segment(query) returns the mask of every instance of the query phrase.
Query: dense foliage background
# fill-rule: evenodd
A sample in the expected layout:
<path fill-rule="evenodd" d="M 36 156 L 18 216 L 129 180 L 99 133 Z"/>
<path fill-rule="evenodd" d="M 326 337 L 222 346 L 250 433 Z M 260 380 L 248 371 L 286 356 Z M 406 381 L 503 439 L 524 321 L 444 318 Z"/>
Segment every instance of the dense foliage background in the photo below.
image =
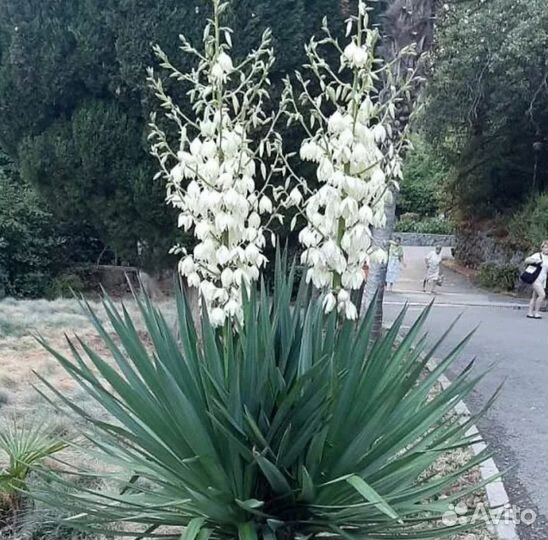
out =
<path fill-rule="evenodd" d="M 145 81 L 145 68 L 155 64 L 151 46 L 157 42 L 184 70 L 187 60 L 177 50 L 179 32 L 197 43 L 210 6 L 208 1 L 157 0 L 0 0 L 0 147 L 7 155 L 12 167 L 2 175 L 3 212 L 13 211 L 15 196 L 37 220 L 24 218 L 25 225 L 40 221 L 44 237 L 22 250 L 50 260 L 59 242 L 56 227 L 90 239 L 89 261 L 112 263 L 136 264 L 153 271 L 172 265 L 167 252 L 177 239 L 176 219 L 164 204 L 164 186 L 153 178 L 157 166 L 148 154 L 146 121 L 155 104 Z M 503 218 L 510 235 L 517 219 L 532 229 L 521 235 L 529 245 L 548 234 L 541 220 L 531 218 L 545 203 L 539 197 L 548 190 L 548 5 L 542 0 L 460 0 L 438 5 L 432 52 L 428 56 L 423 107 L 412 127 L 418 134 L 407 160 L 398 214 L 418 214 L 418 221 L 402 223 L 399 229 L 444 231 L 451 227 L 439 215 L 449 216 L 459 224 Z M 233 0 L 229 23 L 238 35 L 234 48 L 237 55 L 255 46 L 264 28 L 272 26 L 277 60 L 272 78 L 274 102 L 280 90 L 282 77 L 303 64 L 303 45 L 319 28 L 324 14 L 341 34 L 344 19 L 355 7 L 351 0 Z M 383 43 L 398 43 L 398 36 L 422 36 L 431 41 L 432 28 L 407 28 L 410 8 L 431 10 L 431 0 L 414 0 L 413 7 L 400 0 L 385 0 L 372 4 L 372 18 L 390 38 Z M 56 264 L 23 265 L 30 273 L 51 275 Z M 290 151 L 299 133 L 287 131 L 283 134 Z M 11 254 L 3 248 L 2 260 Z"/>
<path fill-rule="evenodd" d="M 0 153 L 0 296 L 9 295 L 16 297 L 38 297 L 55 295 L 56 291 L 69 276 L 61 276 L 74 266 L 97 259 L 103 248 L 92 227 L 82 222 L 61 222 L 56 219 L 44 201 L 30 185 L 20 177 L 12 162 L 4 155 Z M 73 279 L 70 285 L 74 287 L 76 283 Z"/>
<path fill-rule="evenodd" d="M 152 179 L 157 166 L 148 153 L 146 123 L 155 102 L 146 86 L 145 68 L 156 64 L 151 45 L 158 43 L 184 69 L 188 60 L 177 51 L 179 33 L 183 33 L 196 43 L 200 41 L 204 20 L 209 15 L 210 1 L 182 2 L 178 0 L 161 0 L 153 3 L 143 0 L 0 0 L 0 145 L 16 164 L 23 182 L 35 187 L 57 220 L 91 224 L 114 260 L 155 269 L 168 265 L 167 252 L 176 241 L 175 217 L 164 205 L 165 187 Z M 273 75 L 274 97 L 280 92 L 282 76 L 302 65 L 304 43 L 320 26 L 322 16 L 327 15 L 340 30 L 348 5 L 327 0 L 278 2 L 241 0 L 233 3 L 230 22 L 239 38 L 235 44 L 237 54 L 256 46 L 265 27 L 272 26 L 278 61 Z M 144 249 L 142 256 L 138 256 L 138 241 Z"/>
<path fill-rule="evenodd" d="M 439 22 L 431 65 L 431 73 L 421 125 L 426 137 L 437 145 L 437 149 L 454 169 L 449 181 L 450 195 L 447 202 L 457 218 L 468 221 L 495 217 L 499 214 L 511 214 L 531 198 L 548 189 L 548 160 L 547 155 L 548 133 L 548 4 L 542 0 L 463 0 L 447 3 Z"/>

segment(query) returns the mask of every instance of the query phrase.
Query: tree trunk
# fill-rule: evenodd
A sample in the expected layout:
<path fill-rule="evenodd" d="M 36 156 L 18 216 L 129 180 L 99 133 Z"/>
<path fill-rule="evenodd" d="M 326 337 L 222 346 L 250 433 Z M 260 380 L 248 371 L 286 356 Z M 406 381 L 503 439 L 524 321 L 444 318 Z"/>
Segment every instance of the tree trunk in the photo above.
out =
<path fill-rule="evenodd" d="M 421 67 L 423 55 L 431 48 L 433 39 L 433 27 L 435 11 L 435 2 L 431 0 L 395 0 L 388 5 L 383 17 L 383 36 L 380 53 L 386 62 L 390 62 L 399 56 L 402 50 L 410 44 L 415 44 L 415 55 L 406 55 L 393 65 L 393 76 L 396 81 L 404 78 L 417 67 Z M 375 304 L 376 311 L 373 338 L 379 337 L 382 331 L 384 290 L 385 288 L 387 265 L 376 264 L 371 266 L 361 311 L 363 314 L 377 293 Z M 408 97 L 397 108 L 397 121 L 393 127 L 393 137 L 403 136 L 406 129 L 421 89 L 421 81 L 418 79 Z M 396 197 L 393 197 L 393 202 L 384 209 L 387 221 L 385 229 L 373 229 L 373 239 L 376 246 L 386 249 L 394 231 L 396 218 Z"/>
<path fill-rule="evenodd" d="M 104 255 L 107 250 L 107 245 L 105 244 L 100 254 L 99 255 L 96 263 L 98 267 L 101 263 L 102 259 Z"/>
<path fill-rule="evenodd" d="M 360 312 L 365 313 L 375 299 L 375 318 L 372 333 L 372 338 L 377 339 L 382 334 L 383 314 L 383 306 L 386 278 L 387 264 L 379 264 L 375 263 L 370 266 L 368 278 Z M 386 223 L 386 227 L 373 230 L 373 241 L 375 245 L 387 251 L 389 242 L 392 237 L 395 225 L 396 209 L 396 197 L 393 197 L 391 204 L 385 206 Z"/>

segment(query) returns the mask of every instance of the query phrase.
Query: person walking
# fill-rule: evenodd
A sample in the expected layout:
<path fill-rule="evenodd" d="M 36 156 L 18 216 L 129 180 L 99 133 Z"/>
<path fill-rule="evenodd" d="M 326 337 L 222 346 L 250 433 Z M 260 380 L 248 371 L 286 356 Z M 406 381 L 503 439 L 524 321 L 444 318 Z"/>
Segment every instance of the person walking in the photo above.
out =
<path fill-rule="evenodd" d="M 527 318 L 534 319 L 541 319 L 540 311 L 546 297 L 546 289 L 548 274 L 548 239 L 542 243 L 540 252 L 533 254 L 524 261 L 528 266 L 522 277 L 526 282 L 530 283 L 533 289 L 528 311 Z M 528 273 L 530 277 L 527 278 Z"/>
<path fill-rule="evenodd" d="M 400 274 L 402 264 L 404 264 L 404 252 L 399 238 L 389 241 L 388 260 L 386 279 L 386 283 L 390 291 L 392 291 L 394 283 L 398 281 Z"/>
<path fill-rule="evenodd" d="M 441 279 L 440 272 L 440 267 L 442 260 L 442 246 L 436 246 L 435 249 L 430 252 L 425 259 L 426 267 L 426 274 L 423 283 L 423 292 L 426 292 L 427 285 L 431 283 L 431 288 L 430 292 L 434 295 L 437 284 L 440 284 Z"/>

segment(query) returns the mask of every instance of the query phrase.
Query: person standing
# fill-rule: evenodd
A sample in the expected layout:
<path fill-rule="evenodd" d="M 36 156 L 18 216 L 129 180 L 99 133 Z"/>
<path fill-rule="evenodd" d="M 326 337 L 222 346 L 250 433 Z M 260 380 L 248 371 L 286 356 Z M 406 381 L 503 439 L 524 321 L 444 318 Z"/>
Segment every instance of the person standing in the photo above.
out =
<path fill-rule="evenodd" d="M 431 293 L 434 294 L 436 287 L 439 283 L 441 278 L 440 275 L 440 267 L 442 260 L 442 246 L 436 246 L 435 249 L 430 252 L 425 259 L 426 269 L 426 274 L 423 283 L 423 292 L 426 292 L 426 288 L 428 284 L 431 284 Z"/>
<path fill-rule="evenodd" d="M 388 261 L 386 277 L 386 284 L 391 292 L 394 284 L 399 278 L 402 264 L 404 264 L 404 253 L 400 239 L 396 238 L 397 239 L 389 241 Z"/>
<path fill-rule="evenodd" d="M 526 259 L 525 263 L 530 265 L 532 274 L 537 274 L 535 279 L 530 283 L 533 289 L 528 311 L 527 318 L 534 319 L 541 319 L 540 311 L 546 297 L 546 287 L 548 275 L 548 239 L 542 243 L 540 252 L 534 254 Z"/>
<path fill-rule="evenodd" d="M 367 261 L 365 261 L 363 265 L 362 270 L 364 278 L 364 281 L 367 282 L 368 280 L 370 268 L 369 265 Z"/>

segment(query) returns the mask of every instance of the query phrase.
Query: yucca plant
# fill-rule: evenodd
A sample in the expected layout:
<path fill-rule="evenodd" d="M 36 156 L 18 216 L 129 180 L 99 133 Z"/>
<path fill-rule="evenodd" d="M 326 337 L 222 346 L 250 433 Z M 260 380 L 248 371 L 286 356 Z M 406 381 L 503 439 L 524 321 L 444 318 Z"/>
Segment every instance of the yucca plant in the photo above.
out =
<path fill-rule="evenodd" d="M 63 449 L 66 445 L 52 433 L 51 427 L 46 424 L 34 422 L 28 425 L 23 425 L 14 420 L 4 423 L 0 428 L 0 527 L 5 524 L 21 509 L 26 499 L 24 493 L 27 488 L 27 477 L 34 467 L 40 464 L 45 458 L 49 457 Z"/>
<path fill-rule="evenodd" d="M 126 311 L 105 298 L 104 305 L 115 334 L 114 338 L 90 309 L 89 314 L 109 353 L 106 358 L 78 339 L 77 344 L 70 340 L 72 360 L 44 344 L 79 385 L 111 415 L 111 421 L 93 417 L 43 379 L 52 401 L 64 403 L 93 426 L 87 437 L 114 468 L 107 480 L 119 479 L 115 489 L 108 492 L 90 489 L 66 490 L 67 480 L 60 475 L 50 475 L 51 491 L 35 495 L 73 514 L 68 520 L 72 525 L 105 533 L 117 527 L 116 535 L 135 534 L 135 526 L 142 527 L 140 537 L 179 538 L 184 529 L 184 539 L 288 539 L 326 534 L 338 538 L 440 538 L 465 529 L 466 525 L 442 526 L 438 520 L 449 507 L 482 487 L 455 488 L 460 478 L 488 457 L 483 453 L 444 477 L 428 473 L 435 461 L 452 449 L 467 447 L 474 441 L 465 434 L 476 418 L 461 423 L 451 409 L 471 392 L 477 380 L 467 368 L 447 390 L 432 394 L 432 390 L 464 346 L 465 339 L 433 371 L 425 374 L 425 365 L 438 348 L 426 350 L 426 338 L 420 333 L 429 311 L 424 312 L 403 339 L 399 341 L 405 310 L 382 338 L 371 343 L 372 311 L 359 322 L 339 321 L 336 312 L 326 315 L 303 280 L 295 301 L 291 302 L 294 268 L 288 269 L 283 256 L 278 256 L 272 297 L 264 286 L 244 300 L 244 321 L 240 329 L 229 326 L 215 330 L 203 312 L 200 341 L 185 296 L 177 294 L 179 342 L 161 312 L 146 298 L 138 299 L 148 336 L 143 337 Z M 124 533 L 118 522 L 130 522 L 132 532 Z"/>

